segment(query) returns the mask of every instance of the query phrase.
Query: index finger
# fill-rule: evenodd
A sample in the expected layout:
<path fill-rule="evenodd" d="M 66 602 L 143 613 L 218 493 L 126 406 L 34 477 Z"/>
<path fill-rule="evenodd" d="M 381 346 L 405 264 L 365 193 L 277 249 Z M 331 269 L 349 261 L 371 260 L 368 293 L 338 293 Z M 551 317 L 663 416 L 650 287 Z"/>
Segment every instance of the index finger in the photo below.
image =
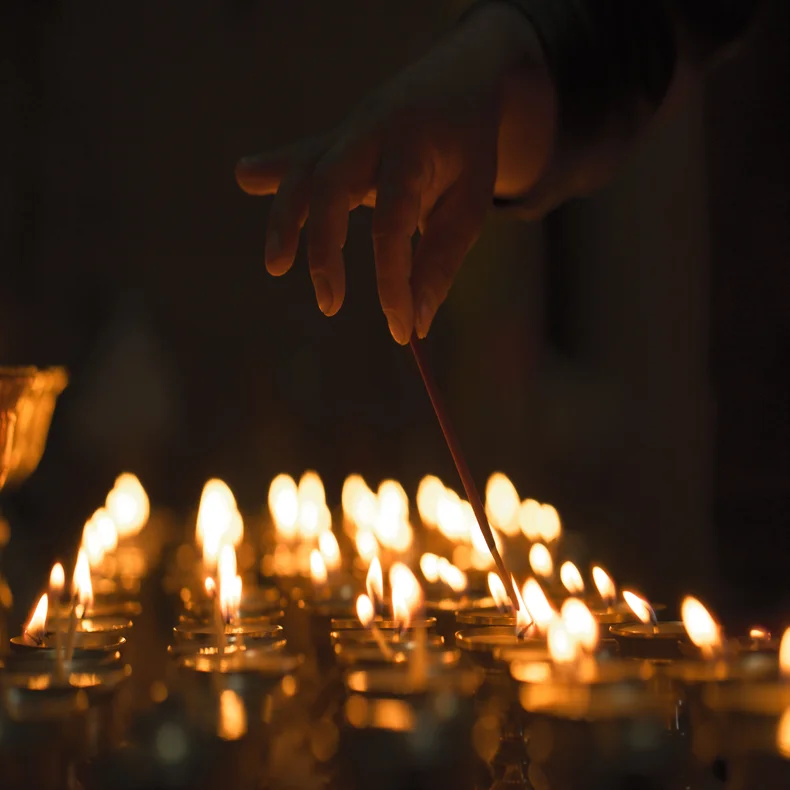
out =
<path fill-rule="evenodd" d="M 308 158 L 314 158 L 326 145 L 325 138 L 312 138 L 312 139 L 258 154 L 244 157 L 237 162 L 235 169 L 235 175 L 239 187 L 250 195 L 268 195 L 276 193 L 283 178 L 292 168 Z"/>

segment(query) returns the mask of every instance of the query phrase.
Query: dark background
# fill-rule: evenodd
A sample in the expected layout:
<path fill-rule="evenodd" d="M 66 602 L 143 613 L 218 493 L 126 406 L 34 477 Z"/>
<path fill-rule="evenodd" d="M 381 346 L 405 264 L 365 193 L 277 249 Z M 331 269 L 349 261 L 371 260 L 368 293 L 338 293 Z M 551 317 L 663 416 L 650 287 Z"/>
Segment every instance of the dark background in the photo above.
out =
<path fill-rule="evenodd" d="M 412 494 L 420 477 L 430 471 L 458 484 L 410 354 L 392 343 L 376 300 L 368 213 L 353 215 L 346 259 L 350 272 L 346 306 L 330 321 L 316 309 L 303 255 L 286 279 L 272 280 L 262 266 L 267 199 L 249 199 L 234 186 L 233 165 L 238 156 L 271 147 L 334 124 L 373 86 L 422 52 L 457 15 L 463 3 L 417 0 L 383 3 L 360 0 L 206 0 L 111 2 L 11 2 L 0 13 L 2 84 L 0 176 L 0 363 L 66 363 L 74 376 L 54 419 L 50 446 L 35 477 L 2 503 L 15 531 L 1 562 L 24 612 L 56 555 L 71 555 L 86 516 L 100 503 L 118 471 L 137 471 L 155 502 L 188 513 L 209 475 L 227 479 L 244 509 L 260 508 L 273 475 L 316 467 L 336 502 L 344 475 L 359 470 L 373 483 L 388 475 L 401 479 Z M 611 186 L 591 200 L 573 202 L 537 225 L 493 217 L 434 325 L 429 349 L 479 483 L 496 468 L 509 473 L 522 494 L 556 503 L 568 529 L 582 533 L 595 558 L 657 599 L 673 602 L 681 592 L 699 591 L 727 613 L 787 605 L 790 444 L 790 118 L 788 111 L 790 4 L 776 1 L 745 51 L 718 70 L 701 95 L 638 147 Z"/>

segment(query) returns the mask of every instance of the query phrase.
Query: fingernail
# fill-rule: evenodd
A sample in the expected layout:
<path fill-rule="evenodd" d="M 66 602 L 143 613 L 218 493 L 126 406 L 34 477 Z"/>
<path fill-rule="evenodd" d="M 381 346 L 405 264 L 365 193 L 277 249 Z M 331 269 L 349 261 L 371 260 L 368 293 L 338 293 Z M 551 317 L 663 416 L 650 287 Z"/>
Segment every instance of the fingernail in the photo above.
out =
<path fill-rule="evenodd" d="M 281 253 L 281 242 L 279 234 L 276 230 L 272 230 L 267 235 L 265 250 L 265 259 L 267 264 L 277 259 Z"/>
<path fill-rule="evenodd" d="M 424 339 L 427 335 L 435 312 L 430 298 L 424 296 L 419 303 L 417 314 L 417 331 L 420 339 Z"/>
<path fill-rule="evenodd" d="M 317 300 L 319 307 L 324 314 L 328 314 L 331 310 L 333 303 L 333 293 L 328 281 L 323 275 L 314 275 L 313 282 Z"/>
<path fill-rule="evenodd" d="M 398 344 L 405 345 L 408 341 L 408 337 L 407 337 L 402 324 L 397 315 L 392 311 L 385 311 L 385 315 L 387 319 L 390 331 L 394 339 Z"/>

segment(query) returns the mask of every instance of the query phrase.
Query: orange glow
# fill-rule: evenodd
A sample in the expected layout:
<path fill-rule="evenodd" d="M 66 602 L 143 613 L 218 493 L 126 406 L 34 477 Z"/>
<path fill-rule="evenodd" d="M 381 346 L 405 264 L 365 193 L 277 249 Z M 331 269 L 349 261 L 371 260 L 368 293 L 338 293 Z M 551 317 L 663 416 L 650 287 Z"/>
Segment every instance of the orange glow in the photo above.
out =
<path fill-rule="evenodd" d="M 529 558 L 529 563 L 532 570 L 536 575 L 544 578 L 548 578 L 552 576 L 554 568 L 553 561 L 550 552 L 544 544 L 540 543 L 535 543 L 530 547 Z"/>
<path fill-rule="evenodd" d="M 241 739 L 247 732 L 247 717 L 243 701 L 235 691 L 229 689 L 225 689 L 220 692 L 219 703 L 219 714 L 217 734 L 220 739 L 227 741 L 233 741 Z"/>
<path fill-rule="evenodd" d="M 459 593 L 463 592 L 466 588 L 468 584 L 468 580 L 467 576 L 463 571 L 456 567 L 445 558 L 438 558 L 438 575 L 442 582 L 451 588 L 454 592 Z"/>
<path fill-rule="evenodd" d="M 147 494 L 139 479 L 132 473 L 123 473 L 115 481 L 113 488 L 106 497 L 105 506 L 117 529 L 118 536 L 122 539 L 133 537 L 138 534 L 144 528 L 148 521 L 150 513 L 150 502 Z"/>
<path fill-rule="evenodd" d="M 570 637 L 583 649 L 593 653 L 597 646 L 599 637 L 599 629 L 597 621 L 588 608 L 582 601 L 576 598 L 567 598 L 561 608 L 561 618 Z"/>
<path fill-rule="evenodd" d="M 571 595 L 577 595 L 583 593 L 585 589 L 584 581 L 580 572 L 576 565 L 570 561 L 565 561 L 560 568 L 560 577 L 563 585 Z"/>
<path fill-rule="evenodd" d="M 221 549 L 218 562 L 218 583 L 220 607 L 224 621 L 229 622 L 238 618 L 241 595 L 241 580 L 237 573 L 237 561 L 235 548 L 226 542 Z"/>
<path fill-rule="evenodd" d="M 540 508 L 539 527 L 540 539 L 546 543 L 550 543 L 558 539 L 561 534 L 561 523 L 559 515 L 556 509 L 551 504 L 542 504 Z"/>
<path fill-rule="evenodd" d="M 592 567 L 592 577 L 597 590 L 602 599 L 607 606 L 613 606 L 616 601 L 616 587 L 613 580 L 605 570 L 599 566 Z"/>
<path fill-rule="evenodd" d="M 297 526 L 298 534 L 305 540 L 310 540 L 316 537 L 319 533 L 321 524 L 323 505 L 318 502 L 310 500 L 300 502 L 298 521 Z"/>
<path fill-rule="evenodd" d="M 766 629 L 760 626 L 755 626 L 750 629 L 749 633 L 749 637 L 753 640 L 758 641 L 770 641 L 771 637 L 771 633 Z"/>
<path fill-rule="evenodd" d="M 487 578 L 489 590 L 498 608 L 503 610 L 508 608 L 510 601 L 505 586 L 497 573 L 493 572 L 489 572 Z"/>
<path fill-rule="evenodd" d="M 312 581 L 316 585 L 325 585 L 328 578 L 327 567 L 321 554 L 318 550 L 313 549 L 310 554 L 310 573 Z"/>
<path fill-rule="evenodd" d="M 299 511 L 299 502 L 297 485 L 291 476 L 286 474 L 280 474 L 273 479 L 270 485 L 268 495 L 268 506 L 276 531 L 280 537 L 286 540 L 292 540 L 297 535 L 297 522 Z"/>
<path fill-rule="evenodd" d="M 526 499 L 520 505 L 518 513 L 518 523 L 522 533 L 530 541 L 538 541 L 541 537 L 541 525 L 542 515 L 540 503 L 532 499 Z"/>
<path fill-rule="evenodd" d="M 578 656 L 578 643 L 571 635 L 565 622 L 559 618 L 554 618 L 548 626 L 547 631 L 547 644 L 549 653 L 553 661 L 558 664 L 569 664 L 575 662 Z"/>
<path fill-rule="evenodd" d="M 48 595 L 44 593 L 38 601 L 34 610 L 28 622 L 24 628 L 24 634 L 28 635 L 34 642 L 40 644 L 46 636 L 46 626 L 48 611 Z"/>
<path fill-rule="evenodd" d="M 533 578 L 529 578 L 525 584 L 522 593 L 527 608 L 538 629 L 541 633 L 545 634 L 552 620 L 556 618 L 557 614 L 554 608 L 548 600 L 540 584 Z"/>
<path fill-rule="evenodd" d="M 366 578 L 366 588 L 367 594 L 372 602 L 376 605 L 384 601 L 384 588 L 382 567 L 378 557 L 375 557 L 370 564 Z"/>
<path fill-rule="evenodd" d="M 375 617 L 375 611 L 374 606 L 370 598 L 366 594 L 361 594 L 357 599 L 356 606 L 356 610 L 358 618 L 363 626 L 367 628 L 373 621 Z"/>
<path fill-rule="evenodd" d="M 329 530 L 324 530 L 319 537 L 319 549 L 326 566 L 329 571 L 336 571 L 340 569 L 341 563 L 341 556 L 338 542 L 333 532 Z"/>
<path fill-rule="evenodd" d="M 784 711 L 777 724 L 776 737 L 776 744 L 779 754 L 786 759 L 790 759 L 790 706 L 784 710 Z"/>
<path fill-rule="evenodd" d="M 412 620 L 414 613 L 422 606 L 422 591 L 418 581 L 409 568 L 403 563 L 395 562 L 390 569 L 389 576 L 391 590 L 393 618 L 399 624 L 402 629 L 408 628 Z"/>
<path fill-rule="evenodd" d="M 378 556 L 379 550 L 379 545 L 374 533 L 367 529 L 359 529 L 355 537 L 355 543 L 357 551 L 361 559 L 368 563 Z"/>
<path fill-rule="evenodd" d="M 693 644 L 699 648 L 705 654 L 710 655 L 721 649 L 722 643 L 720 628 L 703 604 L 695 598 L 688 596 L 683 601 L 681 605 L 681 615 L 684 626 Z"/>
<path fill-rule="evenodd" d="M 431 553 L 424 553 L 420 559 L 420 568 L 425 580 L 432 584 L 438 582 L 440 577 L 438 564 L 440 559 L 438 555 Z"/>
<path fill-rule="evenodd" d="M 90 566 L 87 554 L 83 548 L 80 548 L 74 570 L 72 580 L 72 593 L 77 598 L 77 602 L 84 608 L 87 608 L 93 604 L 93 592 Z"/>
<path fill-rule="evenodd" d="M 234 532 L 234 523 L 236 519 L 237 509 L 235 498 L 227 484 L 218 479 L 210 479 L 204 486 L 201 496 L 196 525 L 196 538 L 203 550 L 203 561 L 205 569 L 212 571 L 216 566 L 221 545 L 227 534 Z"/>
<path fill-rule="evenodd" d="M 117 548 L 119 536 L 117 527 L 109 512 L 104 508 L 99 508 L 94 513 L 90 520 L 94 527 L 98 541 L 104 553 L 108 553 L 113 551 Z"/>
<path fill-rule="evenodd" d="M 49 587 L 50 592 L 57 598 L 61 597 L 65 584 L 65 572 L 62 564 L 58 561 L 53 567 L 50 574 Z"/>
<path fill-rule="evenodd" d="M 447 539 L 453 542 L 458 542 L 468 540 L 470 535 L 459 495 L 450 489 L 445 489 L 442 494 L 437 504 L 437 528 Z M 475 529 L 479 531 L 476 525 Z"/>
<path fill-rule="evenodd" d="M 516 621 L 516 627 L 517 633 L 520 633 L 534 624 L 534 619 L 531 615 L 514 577 L 511 577 L 512 584 L 517 598 Z"/>
<path fill-rule="evenodd" d="M 216 591 L 216 585 L 214 579 L 211 577 L 206 577 L 204 581 L 204 587 L 206 592 L 209 597 L 213 597 Z"/>
<path fill-rule="evenodd" d="M 491 526 L 509 536 L 518 535 L 519 527 L 518 517 L 520 505 L 520 499 L 516 488 L 507 476 L 500 472 L 496 472 L 490 476 L 487 482 L 485 493 L 485 507 L 487 516 L 490 522 Z"/>
<path fill-rule="evenodd" d="M 622 594 L 625 601 L 628 606 L 638 619 L 643 623 L 647 624 L 656 622 L 656 616 L 654 611 L 647 601 L 632 592 L 627 590 L 623 590 Z"/>
<path fill-rule="evenodd" d="M 779 654 L 779 665 L 781 674 L 785 677 L 790 677 L 790 628 L 787 628 L 784 633 L 780 643 Z"/>
<path fill-rule="evenodd" d="M 445 491 L 445 486 L 439 478 L 431 475 L 426 475 L 421 481 L 419 485 L 416 497 L 417 506 L 421 521 L 427 526 L 434 527 L 438 525 L 438 509 L 439 503 Z"/>

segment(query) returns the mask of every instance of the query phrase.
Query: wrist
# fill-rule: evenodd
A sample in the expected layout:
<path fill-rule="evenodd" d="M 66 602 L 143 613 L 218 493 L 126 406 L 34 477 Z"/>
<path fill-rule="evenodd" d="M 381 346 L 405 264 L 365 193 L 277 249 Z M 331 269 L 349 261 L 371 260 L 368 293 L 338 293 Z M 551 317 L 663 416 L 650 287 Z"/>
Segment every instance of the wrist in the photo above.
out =
<path fill-rule="evenodd" d="M 542 42 L 529 18 L 506 0 L 487 0 L 474 5 L 462 21 L 465 35 L 477 41 L 479 62 L 484 62 L 499 83 L 500 97 L 500 117 L 497 147 L 497 173 L 494 196 L 504 199 L 521 197 L 529 191 L 548 167 L 553 150 L 556 132 L 557 105 L 554 86 L 545 62 Z"/>

